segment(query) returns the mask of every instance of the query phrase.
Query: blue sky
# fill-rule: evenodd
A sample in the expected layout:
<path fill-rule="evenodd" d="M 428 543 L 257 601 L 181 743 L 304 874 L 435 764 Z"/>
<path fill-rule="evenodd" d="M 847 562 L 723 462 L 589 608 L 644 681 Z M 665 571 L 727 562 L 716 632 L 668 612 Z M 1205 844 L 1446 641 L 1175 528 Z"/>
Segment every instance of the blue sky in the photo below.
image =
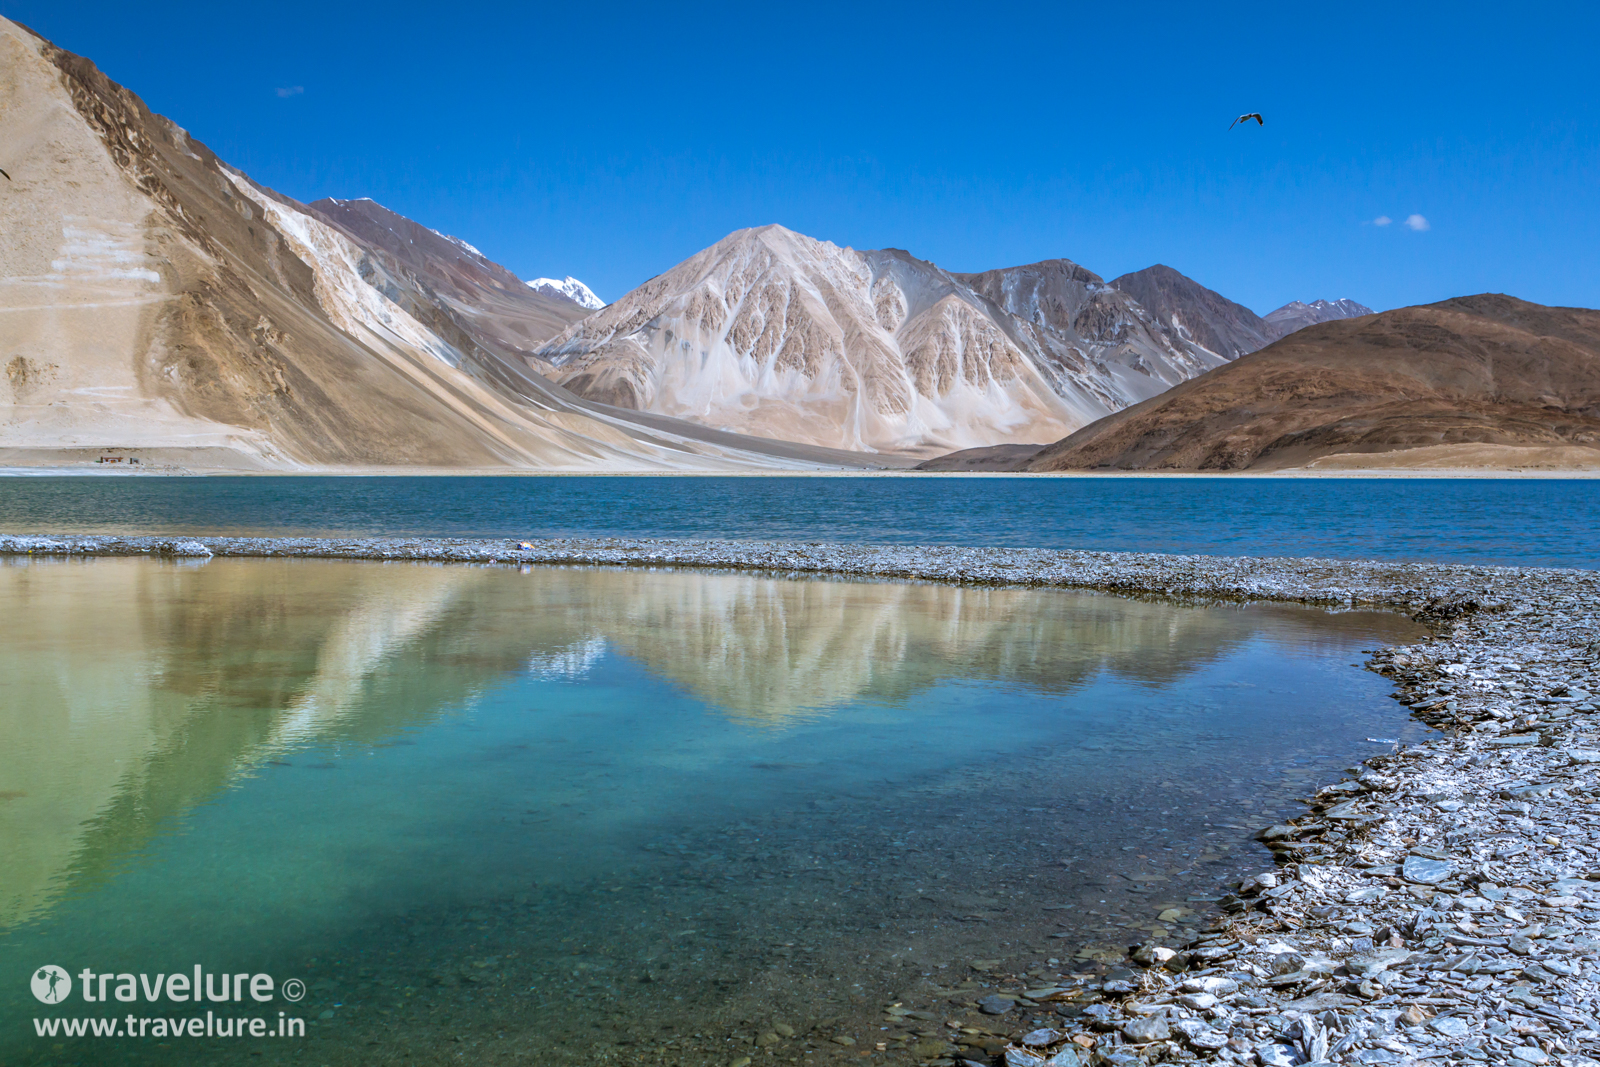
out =
<path fill-rule="evenodd" d="M 78 0 L 0 0 L 0 12 L 85 56 L 256 179 L 298 199 L 368 196 L 431 227 L 465 238 L 522 276 L 576 274 L 610 300 L 735 229 L 773 222 L 854 248 L 901 247 L 953 270 L 971 271 L 1066 256 L 1107 277 L 1162 261 L 1262 313 L 1292 299 L 1351 297 L 1379 309 L 1495 290 L 1550 304 L 1600 306 L 1600 97 L 1593 47 L 1600 34 L 1600 5 L 835 4 L 134 4 Z M 1266 126 L 1226 129 L 1242 111 L 1262 111 Z"/>

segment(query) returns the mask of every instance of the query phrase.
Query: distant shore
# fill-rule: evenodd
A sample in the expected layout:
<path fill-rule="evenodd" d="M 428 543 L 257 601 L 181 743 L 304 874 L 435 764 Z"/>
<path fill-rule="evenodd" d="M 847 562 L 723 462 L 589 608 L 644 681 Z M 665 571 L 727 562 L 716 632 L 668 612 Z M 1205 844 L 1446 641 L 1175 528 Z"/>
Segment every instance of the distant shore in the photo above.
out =
<path fill-rule="evenodd" d="M 893 470 L 726 470 L 664 471 L 642 470 L 534 470 L 499 468 L 424 468 L 362 467 L 295 470 L 255 470 L 164 466 L 112 469 L 84 465 L 52 467 L 0 467 L 0 477 L 111 478 L 198 477 L 288 477 L 292 478 L 383 477 L 485 477 L 508 478 L 571 477 L 747 478 L 823 478 L 1087 479 L 1520 479 L 1541 480 L 1600 479 L 1600 467 L 1565 469 L 1394 467 L 1384 468 L 1330 469 L 1291 468 L 1286 470 L 1197 472 L 1165 471 L 968 472 Z"/>
<path fill-rule="evenodd" d="M 0 447 L 0 477 L 97 476 L 433 477 L 883 477 L 909 475 L 920 477 L 1087 478 L 1362 478 L 1583 479 L 1600 478 L 1600 448 L 1569 446 L 1522 446 L 1479 444 L 1429 445 L 1377 453 L 1339 453 L 1314 457 L 1299 465 L 1228 471 L 1088 469 L 1029 472 L 996 469 L 989 461 L 995 448 L 970 450 L 942 457 L 836 452 L 804 459 L 798 455 L 763 463 L 717 468 L 686 462 L 681 468 L 549 469 L 503 466 L 470 468 L 367 465 L 301 467 L 267 464 L 260 456 L 221 447 L 70 449 Z M 1019 461 L 1043 445 L 1007 446 L 1006 464 Z M 984 454 L 979 461 L 950 463 L 976 453 Z M 914 469 L 925 462 L 949 469 Z"/>

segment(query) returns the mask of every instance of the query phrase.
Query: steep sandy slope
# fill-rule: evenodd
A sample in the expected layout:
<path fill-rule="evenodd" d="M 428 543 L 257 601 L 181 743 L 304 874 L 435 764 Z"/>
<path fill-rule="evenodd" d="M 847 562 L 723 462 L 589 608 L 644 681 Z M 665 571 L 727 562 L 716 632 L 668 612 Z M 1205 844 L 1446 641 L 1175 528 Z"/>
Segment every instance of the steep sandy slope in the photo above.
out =
<path fill-rule="evenodd" d="M 0 140 L 11 182 L 0 183 L 0 365 L 0 462 L 42 463 L 92 459 L 105 450 L 196 466 L 287 468 L 342 466 L 605 469 L 656 469 L 812 465 L 844 459 L 722 438 L 693 425 L 633 420 L 586 405 L 533 374 L 521 357 L 527 348 L 582 312 L 529 291 L 479 256 L 432 257 L 391 239 L 406 229 L 380 210 L 316 212 L 254 184 L 81 58 L 56 48 L 14 23 L 0 20 Z"/>
<path fill-rule="evenodd" d="M 574 393 L 617 406 L 671 415 L 742 433 L 782 438 L 830 447 L 921 455 L 1006 441 L 1042 441 L 1163 390 L 1223 361 L 1223 357 L 1157 329 L 1139 306 L 1084 269 L 1064 260 L 976 275 L 955 275 L 898 250 L 857 252 L 774 226 L 738 231 L 569 328 L 537 354 Z"/>
<path fill-rule="evenodd" d="M 1037 454 L 1021 469 L 1043 471 L 1092 468 L 1203 470 L 1270 469 L 1310 463 L 1326 457 L 1366 455 L 1468 445 L 1560 450 L 1565 457 L 1593 449 L 1593 465 L 1600 465 L 1600 310 L 1544 307 L 1501 295 L 1479 295 L 1311 326 L 1257 352 L 1083 429 Z"/>

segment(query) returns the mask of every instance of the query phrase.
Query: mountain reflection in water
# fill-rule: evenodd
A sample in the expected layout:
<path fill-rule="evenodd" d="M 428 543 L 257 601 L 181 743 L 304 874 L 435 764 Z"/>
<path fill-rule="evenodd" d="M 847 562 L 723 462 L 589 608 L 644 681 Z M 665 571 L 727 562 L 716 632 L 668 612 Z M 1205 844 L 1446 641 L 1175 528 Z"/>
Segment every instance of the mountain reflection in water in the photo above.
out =
<path fill-rule="evenodd" d="M 512 682 L 580 680 L 615 653 L 747 730 L 768 736 L 864 702 L 915 729 L 919 695 L 946 681 L 990 681 L 1047 693 L 1066 693 L 1104 676 L 1158 689 L 1264 630 L 1308 650 L 1348 646 L 1351 632 L 1401 631 L 1405 621 L 1369 613 L 1328 614 L 1272 605 L 1196 607 L 1060 591 L 775 578 L 762 575 L 567 568 L 522 569 L 337 561 L 231 559 L 178 565 L 137 558 L 0 565 L 0 784 L 0 927 L 42 917 L 56 899 L 103 884 L 189 810 L 306 746 L 380 746 L 443 716 L 468 714 L 484 694 Z M 663 755 L 680 771 L 713 775 L 738 745 L 727 741 L 695 752 Z"/>

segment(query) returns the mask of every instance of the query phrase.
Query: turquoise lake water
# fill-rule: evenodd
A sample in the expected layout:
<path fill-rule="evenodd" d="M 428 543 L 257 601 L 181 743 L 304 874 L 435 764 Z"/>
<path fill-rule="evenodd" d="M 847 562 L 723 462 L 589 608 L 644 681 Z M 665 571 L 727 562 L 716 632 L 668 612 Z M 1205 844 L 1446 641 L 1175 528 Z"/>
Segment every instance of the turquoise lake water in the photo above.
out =
<path fill-rule="evenodd" d="M 1093 549 L 1254 556 L 1278 555 L 1600 568 L 1600 480 L 1152 478 L 730 477 L 582 477 L 182 478 L 130 477 L 0 478 L 0 530 L 8 532 L 148 532 L 548 537 L 604 535 Z"/>
<path fill-rule="evenodd" d="M 129 558 L 0 565 L 0 980 L 0 1061 L 8 1063 L 732 1063 L 856 1063 L 873 1042 L 913 1039 L 886 1026 L 879 1008 L 912 990 L 956 983 L 974 957 L 1008 961 L 1017 973 L 1067 970 L 1147 938 L 1181 939 L 1228 881 L 1271 864 L 1251 835 L 1357 759 L 1422 736 L 1380 678 L 1357 667 L 1363 649 L 1418 639 L 1423 631 L 1402 617 L 1267 605 L 1190 606 L 1060 591 L 790 579 L 744 574 L 230 559 L 188 565 Z M 39 1017 L 189 1016 L 193 1004 L 37 1003 L 28 977 L 46 965 L 111 974 L 263 973 L 306 983 L 305 999 L 246 1005 L 246 1013 L 307 1019 L 304 1039 L 38 1038 Z M 796 1032 L 776 1047 L 755 1049 L 752 1035 L 780 1022 Z"/>

